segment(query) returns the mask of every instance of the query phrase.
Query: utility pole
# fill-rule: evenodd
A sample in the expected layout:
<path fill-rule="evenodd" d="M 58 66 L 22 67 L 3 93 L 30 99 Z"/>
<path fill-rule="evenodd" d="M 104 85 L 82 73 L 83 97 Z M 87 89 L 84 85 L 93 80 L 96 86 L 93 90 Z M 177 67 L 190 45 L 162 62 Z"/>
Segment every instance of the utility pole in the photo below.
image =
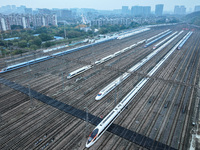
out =
<path fill-rule="evenodd" d="M 66 35 L 65 24 L 65 20 L 64 23 L 64 34 L 66 40 Z"/>
<path fill-rule="evenodd" d="M 85 136 L 87 139 L 88 135 L 88 107 L 87 106 L 85 107 L 84 108 L 86 112 L 86 124 L 85 129 L 86 127 L 85 132 Z"/>
<path fill-rule="evenodd" d="M 62 71 L 62 87 L 64 91 L 64 73 Z"/>
<path fill-rule="evenodd" d="M 115 99 L 114 97 L 115 101 L 115 105 L 114 108 L 116 106 L 117 102 L 117 89 L 118 87 L 116 85 L 115 92 Z"/>
<path fill-rule="evenodd" d="M 28 80 L 27 79 L 28 83 L 28 85 L 27 83 L 28 87 L 29 96 L 31 104 L 31 108 L 35 107 L 34 106 L 33 100 L 32 97 L 31 90 L 30 85 L 31 87 L 30 82 L 33 77 L 33 75 L 31 71 L 32 71 L 30 67 L 30 64 L 28 64 L 27 67 L 27 72 L 23 72 L 28 74 L 29 72 L 30 76 Z"/>
<path fill-rule="evenodd" d="M 31 104 L 31 108 L 35 107 L 33 105 L 32 94 L 31 96 L 30 84 L 28 84 L 29 94 L 29 96 Z"/>
<path fill-rule="evenodd" d="M 120 79 L 119 92 L 118 98 L 120 99 L 122 95 L 122 77 L 123 73 L 121 73 Z"/>
<path fill-rule="evenodd" d="M 64 82 L 65 82 L 64 75 L 64 69 L 62 72 L 62 85 L 63 91 L 65 87 Z M 63 62 L 63 66 L 65 66 L 65 59 L 64 58 L 60 58 L 62 59 L 62 62 L 61 65 Z M 67 62 L 66 60 L 66 64 L 67 66 Z M 66 66 L 66 68 L 67 68 L 67 67 Z"/>

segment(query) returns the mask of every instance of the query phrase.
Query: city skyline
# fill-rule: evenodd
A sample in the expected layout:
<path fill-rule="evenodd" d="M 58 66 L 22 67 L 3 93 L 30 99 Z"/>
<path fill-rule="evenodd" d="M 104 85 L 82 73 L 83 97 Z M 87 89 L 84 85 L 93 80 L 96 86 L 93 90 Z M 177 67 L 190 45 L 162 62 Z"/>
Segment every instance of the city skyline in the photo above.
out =
<path fill-rule="evenodd" d="M 32 9 L 41 8 L 48 8 L 46 9 L 59 8 L 61 9 L 66 8 L 93 8 L 99 10 L 106 10 L 121 9 L 122 6 L 128 6 L 130 10 L 132 6 L 151 6 L 153 12 L 154 10 L 155 12 L 155 5 L 160 4 L 164 4 L 164 11 L 174 11 L 175 4 L 176 5 L 183 5 L 186 7 L 187 11 L 193 11 L 195 6 L 198 5 L 200 5 L 200 1 L 198 0 L 190 0 L 192 1 L 184 0 L 175 0 L 177 1 L 171 0 L 166 1 L 160 0 L 141 0 L 138 2 L 139 1 L 127 0 L 126 1 L 120 0 L 111 0 L 109 1 L 103 0 L 95 2 L 91 0 L 84 0 L 84 2 L 82 2 L 79 0 L 68 1 L 60 0 L 55 1 L 51 1 L 43 0 L 44 1 L 36 0 L 32 1 L 22 0 L 14 1 L 16 0 L 6 0 L 8 1 L 3 1 L 0 3 L 0 7 L 8 5 L 15 5 L 18 7 L 21 5 L 23 5 L 27 7 L 28 8 L 34 8 Z"/>

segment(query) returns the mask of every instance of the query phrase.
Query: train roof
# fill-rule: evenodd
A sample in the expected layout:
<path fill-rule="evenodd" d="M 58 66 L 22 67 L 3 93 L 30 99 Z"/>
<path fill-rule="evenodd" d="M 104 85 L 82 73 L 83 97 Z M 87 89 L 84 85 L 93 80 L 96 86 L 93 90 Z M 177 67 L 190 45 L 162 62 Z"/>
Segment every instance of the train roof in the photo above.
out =
<path fill-rule="evenodd" d="M 20 64 L 13 65 L 6 67 L 7 69 L 11 68 L 22 65 L 26 64 L 28 62 L 24 62 L 22 63 L 18 63 Z"/>
<path fill-rule="evenodd" d="M 12 68 L 18 66 L 19 66 L 32 62 L 43 59 L 48 57 L 50 56 L 44 56 L 42 57 L 28 61 L 24 62 L 14 65 L 13 65 L 6 67 L 7 69 Z"/>
<path fill-rule="evenodd" d="M 99 92 L 104 92 L 109 89 L 116 85 L 120 84 L 121 79 L 122 77 L 122 81 L 128 74 L 129 73 L 125 73 L 123 74 L 116 79 L 105 87 Z"/>
<path fill-rule="evenodd" d="M 72 74 L 76 73 L 84 69 L 87 69 L 91 67 L 92 66 L 88 65 L 86 66 L 85 66 L 74 71 L 69 74 L 69 75 Z"/>

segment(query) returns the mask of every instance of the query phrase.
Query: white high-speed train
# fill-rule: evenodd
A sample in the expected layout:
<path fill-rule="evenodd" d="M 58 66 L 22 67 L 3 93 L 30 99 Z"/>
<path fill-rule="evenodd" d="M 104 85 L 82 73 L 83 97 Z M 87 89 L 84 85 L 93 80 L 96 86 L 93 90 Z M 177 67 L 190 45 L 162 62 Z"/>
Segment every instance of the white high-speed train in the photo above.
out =
<path fill-rule="evenodd" d="M 192 34 L 194 32 L 190 32 L 186 35 L 188 36 L 182 41 L 182 44 L 181 42 L 177 48 L 179 51 L 186 42 Z"/>
<path fill-rule="evenodd" d="M 147 76 L 150 76 L 144 78 L 128 93 L 122 100 L 107 116 L 97 125 L 89 136 L 86 142 L 86 147 L 88 148 L 94 144 L 103 134 L 110 126 L 120 114 L 128 105 L 133 99 L 136 95 L 144 86 L 149 80 L 150 78 L 160 67 L 168 58 L 176 49 L 179 44 L 183 41 L 186 36 L 180 40 L 165 56 L 153 67 L 155 68 L 151 69 L 152 70 L 148 72 Z"/>
<path fill-rule="evenodd" d="M 115 52 L 115 53 L 105 57 L 101 59 L 96 61 L 90 65 L 83 67 L 70 73 L 69 74 L 67 78 L 70 79 L 73 77 L 75 77 L 75 76 L 80 74 L 81 73 L 82 73 L 95 66 L 96 65 L 98 65 L 107 61 L 117 56 L 118 56 L 123 53 L 130 50 L 135 47 L 139 45 L 144 43 L 146 41 L 144 40 L 137 42 L 137 44 L 134 44 L 119 51 Z"/>
<path fill-rule="evenodd" d="M 162 44 L 172 37 L 176 34 L 177 34 L 177 31 L 175 32 L 160 42 L 153 46 L 153 49 L 155 49 L 162 45 Z"/>
<path fill-rule="evenodd" d="M 123 75 L 119 77 L 109 84 L 99 92 L 95 99 L 97 100 L 101 100 L 104 97 L 117 86 L 123 81 L 131 75 L 129 74 L 135 71 L 136 71 L 148 61 L 153 57 L 159 52 L 172 41 L 182 33 L 183 32 L 181 32 L 175 36 L 176 32 L 177 33 L 176 31 L 174 35 L 173 33 L 172 35 L 175 37 L 171 38 L 173 37 L 170 35 L 170 36 L 166 38 L 165 41 L 167 40 L 166 39 L 170 41 L 168 41 L 164 43 L 166 44 L 164 44 L 156 50 L 151 53 L 143 59 L 133 66 L 127 71 L 129 73 L 124 73 Z M 119 80 L 121 77 L 121 81 Z"/>
<path fill-rule="evenodd" d="M 97 95 L 95 99 L 98 100 L 100 100 L 101 99 L 111 91 L 118 85 L 122 82 L 131 75 L 129 74 L 131 73 L 127 73 L 125 72 L 124 74 L 116 79 L 100 91 L 98 95 Z"/>
<path fill-rule="evenodd" d="M 114 121 L 127 106 L 131 101 L 131 100 L 139 91 L 145 84 L 149 79 L 150 78 L 145 78 L 141 80 L 128 94 L 108 115 L 97 125 L 91 134 L 90 134 L 88 139 L 86 143 L 86 147 L 88 148 L 94 144 L 103 134 L 110 126 Z"/>
<path fill-rule="evenodd" d="M 62 56 L 68 54 L 72 53 L 73 52 L 79 51 L 89 47 L 91 47 L 95 45 L 96 45 L 109 41 L 116 39 L 118 37 L 112 37 L 110 38 L 109 38 L 105 40 L 100 41 L 96 43 L 89 44 L 79 47 L 74 48 L 60 52 L 55 53 L 49 56 L 44 56 L 39 58 L 24 62 L 14 65 L 10 66 L 7 67 L 2 69 L 1 71 L 0 69 L 0 74 L 3 73 L 4 73 L 14 70 L 30 65 L 38 63 L 44 61 L 55 58 L 56 57 Z M 67 46 L 62 46 L 58 48 L 63 48 Z M 70 45 L 74 46 L 72 45 L 76 43 L 74 43 Z"/>
<path fill-rule="evenodd" d="M 122 35 L 118 36 L 117 40 L 118 38 L 120 40 L 125 38 L 131 36 L 144 32 L 150 30 L 150 28 L 142 28 L 140 29 L 139 29 L 130 33 L 129 33 Z"/>
<path fill-rule="evenodd" d="M 70 73 L 67 77 L 67 79 L 69 79 L 73 78 L 73 77 L 78 75 L 83 72 L 91 68 L 93 66 L 90 65 L 86 65 L 88 66 L 85 66 L 81 68 Z"/>
<path fill-rule="evenodd" d="M 171 30 L 169 29 L 167 30 L 162 32 L 146 40 L 146 42 L 147 42 L 154 39 L 163 34 Z"/>

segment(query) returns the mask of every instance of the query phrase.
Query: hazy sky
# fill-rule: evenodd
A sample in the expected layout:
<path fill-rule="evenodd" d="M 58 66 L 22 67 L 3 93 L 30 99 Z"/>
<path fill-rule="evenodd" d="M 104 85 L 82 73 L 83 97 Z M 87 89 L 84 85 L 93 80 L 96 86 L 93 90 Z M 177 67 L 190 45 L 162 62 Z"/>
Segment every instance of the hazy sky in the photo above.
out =
<path fill-rule="evenodd" d="M 92 8 L 100 10 L 104 10 L 121 9 L 121 6 L 129 6 L 130 9 L 132 5 L 133 6 L 136 5 L 143 6 L 152 6 L 152 10 L 154 11 L 156 3 L 157 4 L 164 4 L 164 11 L 168 11 L 169 10 L 173 11 L 175 5 L 185 5 L 187 9 L 187 12 L 190 8 L 191 9 L 193 10 L 195 5 L 200 5 L 200 0 L 0 0 L 0 6 L 11 5 L 15 5 L 17 6 L 24 5 L 29 8 L 50 8 L 48 9 L 55 8 Z"/>

